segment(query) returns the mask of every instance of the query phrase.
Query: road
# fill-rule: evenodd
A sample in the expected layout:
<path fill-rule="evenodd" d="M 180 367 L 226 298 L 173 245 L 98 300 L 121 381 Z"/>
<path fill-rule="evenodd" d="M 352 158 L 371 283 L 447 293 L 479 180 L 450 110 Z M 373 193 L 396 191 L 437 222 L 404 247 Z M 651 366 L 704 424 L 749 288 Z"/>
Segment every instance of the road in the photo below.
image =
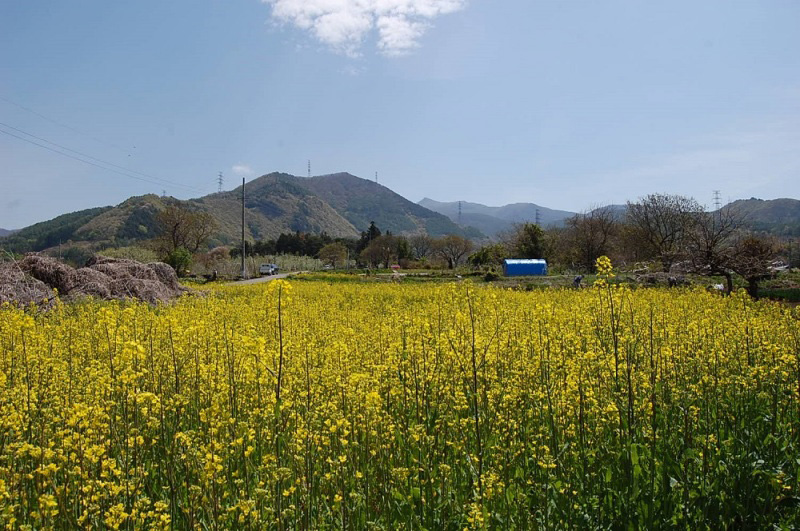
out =
<path fill-rule="evenodd" d="M 253 284 L 262 283 L 277 279 L 286 278 L 293 275 L 300 273 L 301 272 L 290 272 L 286 273 L 281 273 L 273 275 L 269 275 L 261 276 L 245 280 L 241 280 L 232 282 L 232 284 L 239 285 L 246 285 Z"/>

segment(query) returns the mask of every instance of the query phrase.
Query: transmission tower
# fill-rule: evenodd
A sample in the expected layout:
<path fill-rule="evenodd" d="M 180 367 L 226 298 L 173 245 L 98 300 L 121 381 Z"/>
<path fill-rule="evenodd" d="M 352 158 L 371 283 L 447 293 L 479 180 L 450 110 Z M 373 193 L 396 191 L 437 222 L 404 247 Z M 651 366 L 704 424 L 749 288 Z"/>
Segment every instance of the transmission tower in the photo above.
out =
<path fill-rule="evenodd" d="M 721 206 L 721 197 L 720 190 L 714 190 L 713 193 L 714 202 L 715 208 L 716 210 L 720 210 Z"/>
<path fill-rule="evenodd" d="M 462 201 L 459 201 L 458 206 L 458 224 L 461 225 L 462 223 Z"/>
<path fill-rule="evenodd" d="M 378 173 L 376 170 L 375 175 L 375 181 L 377 185 L 378 182 Z"/>
<path fill-rule="evenodd" d="M 311 161 L 309 158 L 308 163 L 308 177 L 311 178 Z"/>
<path fill-rule="evenodd" d="M 541 225 L 540 210 L 537 208 L 535 212 L 535 223 L 538 227 L 539 226 Z"/>
<path fill-rule="evenodd" d="M 222 192 L 223 188 L 223 184 L 224 180 L 222 171 L 221 173 L 219 171 L 217 180 L 218 186 L 218 192 Z"/>

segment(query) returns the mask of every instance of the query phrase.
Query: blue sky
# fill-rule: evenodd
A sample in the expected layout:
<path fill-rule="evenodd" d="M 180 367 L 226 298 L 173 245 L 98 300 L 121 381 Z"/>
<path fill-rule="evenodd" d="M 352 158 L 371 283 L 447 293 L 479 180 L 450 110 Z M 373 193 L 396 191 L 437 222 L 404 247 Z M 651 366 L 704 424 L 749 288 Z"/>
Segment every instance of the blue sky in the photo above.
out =
<path fill-rule="evenodd" d="M 410 199 L 465 200 L 497 205 L 521 201 L 575 211 L 656 192 L 683 194 L 711 204 L 713 190 L 721 190 L 722 199 L 800 197 L 800 2 L 792 1 L 617 2 L 510 0 L 185 0 L 125 2 L 40 0 L 0 2 L 0 192 L 0 227 L 17 228 L 77 209 L 118 203 L 132 195 L 163 192 L 185 199 L 216 191 L 217 172 L 224 172 L 225 188 L 273 170 L 305 176 L 310 158 L 314 175 L 343 171 L 374 179 Z M 59 155 L 7 133 L 68 153 L 143 179 L 138 180 Z"/>

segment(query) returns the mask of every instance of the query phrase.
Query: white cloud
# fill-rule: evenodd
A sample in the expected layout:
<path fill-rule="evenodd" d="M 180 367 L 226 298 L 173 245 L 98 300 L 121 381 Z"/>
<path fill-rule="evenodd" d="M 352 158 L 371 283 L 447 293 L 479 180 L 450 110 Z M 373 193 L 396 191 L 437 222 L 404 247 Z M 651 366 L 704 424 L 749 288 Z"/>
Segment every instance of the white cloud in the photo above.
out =
<path fill-rule="evenodd" d="M 240 177 L 246 177 L 254 175 L 254 171 L 249 165 L 243 164 L 235 164 L 231 169 L 232 173 Z"/>
<path fill-rule="evenodd" d="M 378 40 L 377 45 L 381 53 L 388 56 L 396 56 L 405 54 L 419 46 L 419 40 L 435 18 L 462 10 L 466 4 L 466 0 L 260 0 L 264 3 L 271 5 L 273 18 L 284 23 L 289 23 L 312 33 L 316 39 L 337 51 L 352 56 L 358 56 L 364 40 L 372 31 L 377 31 Z"/>

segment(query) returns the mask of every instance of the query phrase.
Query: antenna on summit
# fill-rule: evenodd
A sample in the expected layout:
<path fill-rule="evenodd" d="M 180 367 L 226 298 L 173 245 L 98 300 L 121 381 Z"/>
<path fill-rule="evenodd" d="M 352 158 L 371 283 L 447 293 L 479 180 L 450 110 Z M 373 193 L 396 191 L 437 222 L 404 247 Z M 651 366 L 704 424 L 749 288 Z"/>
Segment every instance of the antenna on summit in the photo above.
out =
<path fill-rule="evenodd" d="M 217 180 L 218 186 L 218 192 L 222 192 L 224 179 L 223 178 L 223 173 L 219 171 Z"/>

